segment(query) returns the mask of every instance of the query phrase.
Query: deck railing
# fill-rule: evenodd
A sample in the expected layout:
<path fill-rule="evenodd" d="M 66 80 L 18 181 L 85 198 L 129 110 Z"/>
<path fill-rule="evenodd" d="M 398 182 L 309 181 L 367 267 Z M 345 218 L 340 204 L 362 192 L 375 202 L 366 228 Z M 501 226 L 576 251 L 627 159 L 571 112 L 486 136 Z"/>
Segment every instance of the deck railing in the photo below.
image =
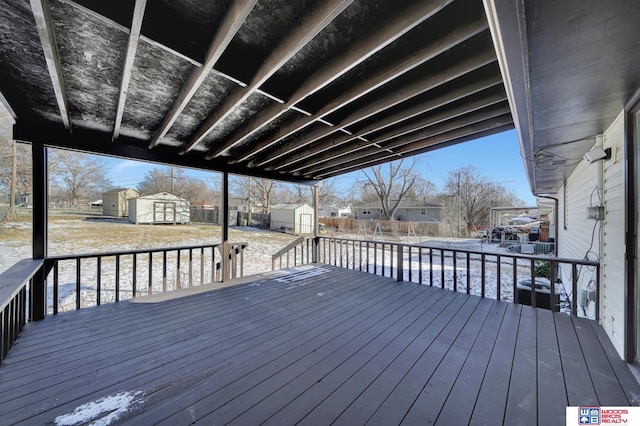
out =
<path fill-rule="evenodd" d="M 547 307 L 559 310 L 561 305 L 566 313 L 599 319 L 600 263 L 594 261 L 560 258 L 549 255 L 526 255 L 514 253 L 497 253 L 391 242 L 325 237 L 317 237 L 317 254 L 313 255 L 314 242 L 312 238 L 300 238 L 273 256 L 272 265 L 274 270 L 279 262 L 280 268 L 304 264 L 313 261 L 390 277 L 400 281 L 409 281 L 496 299 Z M 540 270 L 545 271 L 547 281 L 541 280 Z"/>
<path fill-rule="evenodd" d="M 316 261 L 315 256 L 316 253 L 315 246 L 317 240 L 312 237 L 299 237 L 288 245 L 276 253 L 272 255 L 272 270 L 285 268 L 312 263 Z"/>
<path fill-rule="evenodd" d="M 49 257 L 45 259 L 23 259 L 0 275 L 0 363 L 4 359 L 26 323 L 35 318 L 34 311 L 46 302 L 46 314 L 57 314 L 61 309 L 70 310 L 147 295 L 222 281 L 224 273 L 230 278 L 243 277 L 244 250 L 248 243 L 232 243 L 177 247 Z M 49 289 L 43 294 L 38 294 L 38 288 Z M 228 262 L 224 261 L 224 253 L 228 253 Z M 34 298 L 46 296 L 44 302 Z"/>
<path fill-rule="evenodd" d="M 49 257 L 46 262 L 52 293 L 49 301 L 50 313 L 56 314 L 61 308 L 66 310 L 99 305 L 145 295 L 170 291 L 210 283 L 222 281 L 223 257 L 221 244 L 203 245 L 154 249 L 130 250 L 126 251 Z M 229 247 L 229 279 L 243 276 L 243 252 L 248 243 L 231 243 Z"/>
<path fill-rule="evenodd" d="M 28 318 L 32 317 L 30 310 L 32 303 L 28 303 L 29 289 L 32 285 L 33 277 L 43 268 L 44 262 L 42 259 L 38 260 L 26 259 L 20 261 L 4 272 L 0 276 L 0 332 L 2 333 L 0 337 L 0 363 L 2 362 L 23 328 Z"/>

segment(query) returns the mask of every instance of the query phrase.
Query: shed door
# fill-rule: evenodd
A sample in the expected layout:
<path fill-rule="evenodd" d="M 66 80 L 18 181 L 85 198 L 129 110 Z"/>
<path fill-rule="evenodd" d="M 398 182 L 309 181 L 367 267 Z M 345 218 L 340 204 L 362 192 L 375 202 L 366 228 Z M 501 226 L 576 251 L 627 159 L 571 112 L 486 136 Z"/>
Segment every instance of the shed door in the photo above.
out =
<path fill-rule="evenodd" d="M 312 225 L 311 214 L 301 214 L 300 217 L 300 233 L 305 234 L 313 233 L 312 232 Z"/>
<path fill-rule="evenodd" d="M 175 223 L 176 203 L 174 202 L 154 202 L 154 223 Z"/>

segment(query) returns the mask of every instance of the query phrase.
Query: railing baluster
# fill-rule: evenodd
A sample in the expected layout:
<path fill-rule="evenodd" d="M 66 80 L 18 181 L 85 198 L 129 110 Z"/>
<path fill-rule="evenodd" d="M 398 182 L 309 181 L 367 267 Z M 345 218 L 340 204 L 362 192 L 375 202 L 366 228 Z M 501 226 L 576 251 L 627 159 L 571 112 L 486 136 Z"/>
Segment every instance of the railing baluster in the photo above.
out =
<path fill-rule="evenodd" d="M 118 302 L 119 300 L 120 280 L 120 255 L 116 255 L 116 262 L 115 283 L 115 301 Z"/>
<path fill-rule="evenodd" d="M 517 296 L 517 258 L 513 257 L 513 263 L 512 267 L 513 269 L 512 273 L 513 279 L 513 302 L 516 304 L 520 303 L 519 302 Z"/>
<path fill-rule="evenodd" d="M 577 316 L 577 289 L 578 291 L 577 284 L 577 266 L 574 262 L 572 265 L 572 305 L 571 309 L 572 313 L 573 316 Z"/>
<path fill-rule="evenodd" d="M 153 252 L 149 252 L 148 263 L 148 293 L 146 294 L 150 295 L 153 294 Z"/>
<path fill-rule="evenodd" d="M 398 283 L 404 280 L 404 247 L 401 243 L 397 245 L 396 268 L 396 279 Z M 393 250 L 391 245 L 391 251 L 391 257 L 393 257 Z M 393 265 L 393 262 L 390 264 Z"/>
<path fill-rule="evenodd" d="M 409 264 L 408 271 L 408 281 L 411 282 L 412 282 L 412 247 L 410 246 L 408 246 L 408 266 Z"/>
<path fill-rule="evenodd" d="M 550 282 L 551 282 L 550 287 L 550 309 L 555 312 L 555 311 L 559 311 L 559 305 L 556 309 L 555 299 L 556 300 L 555 284 L 556 282 L 556 266 L 555 262 L 549 262 Z"/>
<path fill-rule="evenodd" d="M 193 287 L 193 249 L 189 249 L 189 287 Z"/>
<path fill-rule="evenodd" d="M 56 260 L 53 267 L 53 313 L 54 315 L 58 313 L 59 305 L 58 307 L 59 300 L 58 302 L 59 294 L 59 268 L 58 263 Z"/>
<path fill-rule="evenodd" d="M 534 259 L 530 259 L 530 269 L 531 289 L 531 293 L 530 291 L 531 299 L 531 305 L 532 307 L 536 307 L 536 296 L 537 290 L 536 292 L 535 272 L 535 268 Z"/>
<path fill-rule="evenodd" d="M 167 290 L 167 251 L 163 249 L 162 254 L 162 261 L 163 265 L 162 270 L 163 274 L 162 285 L 162 291 L 164 294 Z"/>
<path fill-rule="evenodd" d="M 466 254 L 466 294 L 470 294 L 471 278 L 471 269 L 470 254 L 468 251 Z"/>
<path fill-rule="evenodd" d="M 452 251 L 453 259 L 452 257 L 453 273 L 453 291 L 457 291 L 457 253 L 454 249 L 454 251 Z"/>
<path fill-rule="evenodd" d="M 382 263 L 381 268 L 381 275 L 384 276 L 385 276 L 385 258 L 386 246 L 384 242 L 382 242 L 382 251 L 381 258 Z"/>
<path fill-rule="evenodd" d="M 101 303 L 101 262 L 102 258 L 98 255 L 96 264 L 97 272 L 97 283 L 96 300 L 96 304 L 98 307 Z"/>
<path fill-rule="evenodd" d="M 366 272 L 369 273 L 370 267 L 370 260 L 369 262 L 370 256 L 369 242 L 367 240 L 366 245 Z"/>
<path fill-rule="evenodd" d="M 496 300 L 500 301 L 501 299 L 501 257 L 502 256 L 498 255 L 496 256 L 497 262 L 497 275 L 496 294 Z"/>
<path fill-rule="evenodd" d="M 429 285 L 432 286 L 433 286 L 433 249 L 431 248 L 429 248 L 429 274 L 430 280 Z"/>
<path fill-rule="evenodd" d="M 419 284 L 422 285 L 423 283 L 423 275 L 422 256 L 422 247 L 419 247 L 418 250 L 418 257 L 419 277 Z"/>
<path fill-rule="evenodd" d="M 485 278 L 486 272 L 485 274 L 486 268 L 486 258 L 484 253 L 482 253 L 481 256 L 481 297 L 483 298 L 485 297 L 486 283 L 486 276 Z"/>
<path fill-rule="evenodd" d="M 204 283 L 204 262 L 205 254 L 204 247 L 202 247 L 200 253 L 200 285 L 203 285 Z"/>
<path fill-rule="evenodd" d="M 81 305 L 81 293 L 80 295 L 81 289 L 81 259 L 77 257 L 76 262 L 76 309 L 80 309 Z"/>
<path fill-rule="evenodd" d="M 445 252 L 442 248 L 440 251 L 440 257 L 441 263 L 440 261 L 441 275 L 441 288 L 444 289 L 445 287 Z"/>
<path fill-rule="evenodd" d="M 132 264 L 132 298 L 135 298 L 137 295 L 137 253 L 133 253 Z"/>
<path fill-rule="evenodd" d="M 176 254 L 176 289 L 181 289 L 181 251 L 177 249 Z"/>

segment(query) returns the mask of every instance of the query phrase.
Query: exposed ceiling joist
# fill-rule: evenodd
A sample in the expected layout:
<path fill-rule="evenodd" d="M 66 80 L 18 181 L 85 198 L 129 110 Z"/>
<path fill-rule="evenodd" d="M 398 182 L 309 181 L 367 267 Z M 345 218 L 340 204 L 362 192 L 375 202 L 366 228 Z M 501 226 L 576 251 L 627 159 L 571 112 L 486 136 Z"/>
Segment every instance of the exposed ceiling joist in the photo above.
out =
<path fill-rule="evenodd" d="M 377 153 L 369 157 L 359 158 L 348 163 L 340 164 L 319 173 L 309 173 L 304 176 L 310 179 L 323 179 L 361 169 L 366 167 L 370 167 L 385 162 L 390 161 L 390 158 L 401 158 L 416 155 L 459 143 L 470 140 L 475 139 L 513 128 L 513 123 L 510 115 L 479 123 L 473 124 L 467 127 L 440 134 L 422 141 L 419 147 L 413 146 L 405 148 L 402 152 L 397 152 L 393 154 L 383 154 Z"/>
<path fill-rule="evenodd" d="M 384 97 L 376 102 L 361 110 L 353 113 L 336 125 L 336 127 L 343 129 L 380 112 L 386 109 L 390 108 L 432 88 L 434 84 L 428 84 L 426 88 L 418 88 L 419 84 L 415 84 L 415 90 L 410 93 L 406 90 L 399 90 L 397 95 L 395 94 Z M 486 26 L 483 21 L 477 21 L 454 31 L 426 48 L 425 51 L 431 52 L 424 57 L 429 59 L 433 58 L 485 30 Z M 319 128 L 319 129 L 307 135 L 281 147 L 269 153 L 269 162 L 291 153 L 333 133 L 335 129 L 329 128 Z M 266 161 L 257 160 L 253 162 L 259 166 L 266 164 Z M 459 77 L 459 74 L 454 74 L 453 78 Z"/>
<path fill-rule="evenodd" d="M 56 99 L 64 127 L 71 131 L 71 121 L 69 114 L 68 105 L 61 65 L 55 37 L 49 2 L 48 0 L 30 0 L 31 5 L 41 43 Z"/>
<path fill-rule="evenodd" d="M 299 87 L 295 91 L 284 105 L 274 105 L 258 116 L 252 119 L 248 125 L 240 129 L 224 140 L 216 144 L 216 148 L 208 153 L 210 157 L 215 157 L 234 147 L 276 119 L 287 110 L 294 109 L 295 105 L 304 99 L 320 90 L 405 34 L 452 2 L 451 1 L 431 0 L 432 1 L 417 2 L 389 19 L 387 25 L 378 27 L 362 41 L 355 44 L 349 49 L 328 63 L 312 75 Z M 303 115 L 311 116 L 309 112 Z"/>
<path fill-rule="evenodd" d="M 405 157 L 422 154 L 439 149 L 502 132 L 513 128 L 513 123 L 511 122 L 504 124 L 493 122 L 489 122 L 482 125 L 474 126 L 474 130 L 456 131 L 446 134 L 440 135 L 424 141 L 421 148 L 416 150 L 405 156 Z M 335 176 L 360 170 L 366 167 L 371 167 L 397 159 L 404 158 L 398 154 L 363 159 L 361 165 L 356 161 L 349 164 L 337 167 L 330 171 L 314 176 L 316 180 L 326 179 Z"/>
<path fill-rule="evenodd" d="M 0 92 L 0 104 L 2 104 L 8 113 L 12 118 L 14 122 L 17 118 L 17 116 L 15 112 L 1 91 Z"/>
<path fill-rule="evenodd" d="M 332 159 L 324 164 L 313 168 L 308 172 L 303 172 L 303 174 L 315 174 L 322 170 L 331 169 L 339 165 L 359 159 L 377 155 L 381 151 L 386 151 L 390 150 L 398 155 L 407 152 L 404 147 L 419 141 L 424 141 L 437 135 L 473 126 L 474 124 L 493 119 L 508 112 L 508 107 L 503 104 L 472 112 L 453 119 L 427 126 L 421 130 L 399 137 L 390 142 L 385 143 L 381 140 L 379 144 L 374 140 L 372 145 L 346 154 Z"/>
<path fill-rule="evenodd" d="M 275 134 L 254 145 L 250 149 L 235 155 L 232 161 L 241 162 L 249 159 L 258 153 L 303 129 L 315 121 L 322 119 L 335 111 L 375 90 L 441 54 L 462 41 L 458 33 L 455 37 L 441 39 L 418 50 L 399 63 L 394 64 L 367 79 L 364 80 L 333 100 L 314 115 L 309 117 L 301 117 L 280 128 Z M 474 35 L 486 29 L 486 22 L 475 22 L 469 26 L 465 26 L 461 33 Z"/>
<path fill-rule="evenodd" d="M 147 0 L 136 0 L 132 20 L 131 29 L 129 35 L 129 39 L 121 81 L 113 133 L 113 140 L 117 139 L 120 133 L 120 129 L 130 80 L 139 40 Z"/>
<path fill-rule="evenodd" d="M 356 141 L 333 148 L 329 150 L 325 148 L 323 155 L 316 155 L 311 159 L 296 166 L 291 168 L 290 172 L 302 172 L 305 168 L 316 167 L 325 162 L 334 160 L 341 156 L 353 153 L 364 148 L 374 146 L 395 138 L 433 126 L 447 120 L 461 116 L 477 110 L 491 106 L 506 99 L 504 92 L 500 93 L 493 93 L 479 99 L 475 99 L 452 108 L 443 109 L 438 112 L 426 115 L 422 120 L 411 122 L 399 127 L 394 127 L 378 135 L 369 142 Z"/>
<path fill-rule="evenodd" d="M 257 72 L 250 83 L 245 88 L 237 88 L 225 98 L 221 106 L 217 108 L 204 120 L 181 148 L 179 153 L 184 154 L 188 152 L 205 138 L 212 129 L 228 116 L 243 102 L 274 74 L 290 59 L 321 31 L 347 7 L 351 4 L 354 0 L 326 0 L 319 3 L 318 9 L 309 11 L 304 20 L 281 44 L 274 49 Z"/>
<path fill-rule="evenodd" d="M 430 97 L 414 106 L 397 112 L 371 124 L 350 135 L 342 134 L 333 136 L 327 140 L 309 147 L 292 155 L 271 164 L 267 169 L 279 170 L 286 169 L 293 172 L 299 171 L 301 166 L 308 165 L 314 161 L 320 159 L 318 155 L 329 150 L 333 153 L 335 149 L 342 145 L 352 141 L 359 137 L 365 137 L 371 133 L 379 131 L 391 126 L 396 125 L 432 110 L 457 101 L 471 95 L 494 86 L 500 85 L 501 81 L 498 77 L 492 76 L 467 85 L 463 85 L 451 91 L 435 97 Z M 364 141 L 362 146 L 366 146 L 368 141 Z"/>
<path fill-rule="evenodd" d="M 219 27 L 207 51 L 202 67 L 194 68 L 160 125 L 154 133 L 149 147 L 154 148 L 165 135 L 205 80 L 208 75 L 213 69 L 216 63 L 231 42 L 257 2 L 259 0 L 236 0 L 228 10 L 222 23 Z"/>

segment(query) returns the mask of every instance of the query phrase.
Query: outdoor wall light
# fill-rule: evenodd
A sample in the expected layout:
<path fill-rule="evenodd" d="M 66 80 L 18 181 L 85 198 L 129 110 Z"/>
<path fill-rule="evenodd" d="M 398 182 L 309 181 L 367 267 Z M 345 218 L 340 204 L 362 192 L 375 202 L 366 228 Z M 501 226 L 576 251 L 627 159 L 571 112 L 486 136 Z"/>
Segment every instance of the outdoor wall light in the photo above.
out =
<path fill-rule="evenodd" d="M 585 161 L 590 164 L 597 161 L 601 160 L 605 160 L 611 158 L 611 148 L 603 149 L 599 147 L 594 147 L 593 149 L 585 153 L 583 157 Z"/>

